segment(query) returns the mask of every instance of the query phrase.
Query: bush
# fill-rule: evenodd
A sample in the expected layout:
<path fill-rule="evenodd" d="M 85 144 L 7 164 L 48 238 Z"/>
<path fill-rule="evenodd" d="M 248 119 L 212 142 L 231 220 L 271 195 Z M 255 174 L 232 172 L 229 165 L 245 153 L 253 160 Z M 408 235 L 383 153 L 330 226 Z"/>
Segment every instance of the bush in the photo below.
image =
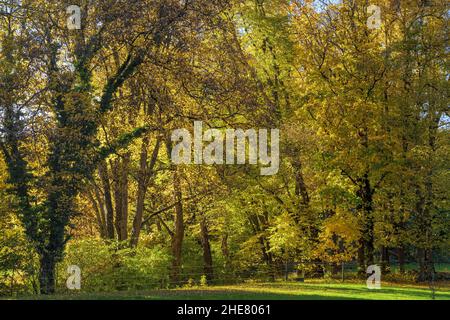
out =
<path fill-rule="evenodd" d="M 168 282 L 170 256 L 163 248 L 159 247 L 150 248 L 142 247 L 135 249 L 117 249 L 121 247 L 118 243 L 106 244 L 103 240 L 91 239 L 86 240 L 79 240 L 73 241 L 68 244 L 64 261 L 58 265 L 58 286 L 59 290 L 67 291 L 66 282 L 68 277 L 67 268 L 71 265 L 76 265 L 80 267 L 81 271 L 81 291 L 86 292 L 111 291 L 130 290 L 145 290 L 166 287 Z"/>
<path fill-rule="evenodd" d="M 0 230 L 3 230 L 0 234 L 0 296 L 22 294 L 29 294 L 38 291 L 37 279 L 38 261 L 36 254 L 26 239 L 23 230 L 20 226 L 20 223 L 13 214 L 0 216 Z"/>

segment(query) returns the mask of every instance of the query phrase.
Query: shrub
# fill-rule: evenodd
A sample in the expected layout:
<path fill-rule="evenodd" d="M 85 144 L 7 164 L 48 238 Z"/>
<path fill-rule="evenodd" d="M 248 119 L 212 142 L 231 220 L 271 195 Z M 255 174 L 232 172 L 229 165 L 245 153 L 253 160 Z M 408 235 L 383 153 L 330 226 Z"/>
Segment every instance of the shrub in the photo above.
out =
<path fill-rule="evenodd" d="M 68 266 L 73 265 L 79 266 L 81 270 L 81 291 L 108 291 L 131 290 L 144 290 L 165 287 L 168 282 L 169 266 L 170 255 L 160 246 L 151 248 L 141 247 L 134 249 L 117 249 L 121 247 L 118 243 L 106 244 L 103 240 L 93 239 L 72 241 L 68 244 L 64 261 L 58 265 L 58 289 L 66 291 L 66 281 L 68 277 L 67 270 Z"/>
<path fill-rule="evenodd" d="M 207 279 L 206 275 L 202 275 L 200 279 L 200 286 L 202 287 L 206 287 L 208 285 L 207 280 Z"/>
<path fill-rule="evenodd" d="M 0 216 L 0 230 L 3 230 L 0 234 L 0 296 L 4 295 L 27 294 L 37 292 L 38 288 L 37 273 L 38 268 L 37 263 L 37 257 L 24 235 L 23 228 L 19 227 L 20 223 L 15 216 L 11 214 Z"/>

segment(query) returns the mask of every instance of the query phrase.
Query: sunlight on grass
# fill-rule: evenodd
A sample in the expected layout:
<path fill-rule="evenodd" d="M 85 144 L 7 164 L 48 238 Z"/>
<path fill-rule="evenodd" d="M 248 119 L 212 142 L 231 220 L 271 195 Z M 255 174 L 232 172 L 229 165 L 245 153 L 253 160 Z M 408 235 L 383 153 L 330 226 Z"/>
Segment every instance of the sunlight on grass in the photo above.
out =
<path fill-rule="evenodd" d="M 50 296 L 51 297 L 34 296 L 22 297 L 26 299 L 52 299 L 111 300 L 227 300 L 335 300 L 339 299 L 378 300 L 431 300 L 431 289 L 426 286 L 384 284 L 380 290 L 370 290 L 362 283 L 325 283 L 317 281 L 302 283 L 255 283 L 239 285 L 189 288 L 135 292 L 93 293 L 85 293 Z M 442 284 L 435 293 L 435 300 L 450 300 L 450 289 L 449 284 Z"/>

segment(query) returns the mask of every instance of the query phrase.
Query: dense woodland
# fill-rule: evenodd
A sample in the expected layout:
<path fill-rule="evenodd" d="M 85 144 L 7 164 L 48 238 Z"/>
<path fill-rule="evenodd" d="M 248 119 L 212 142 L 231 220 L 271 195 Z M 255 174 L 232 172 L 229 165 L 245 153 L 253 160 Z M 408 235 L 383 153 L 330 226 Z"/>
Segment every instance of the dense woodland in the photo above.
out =
<path fill-rule="evenodd" d="M 167 287 L 182 285 L 192 278 L 206 282 L 236 278 L 238 273 L 252 273 L 256 267 L 268 273 L 291 261 L 312 276 L 323 276 L 323 266 L 355 261 L 363 277 L 368 265 L 379 264 L 386 275 L 394 261 L 403 273 L 406 262 L 416 262 L 415 281 L 428 281 L 435 273 L 434 263 L 448 260 L 450 216 L 450 148 L 448 94 L 448 3 L 444 0 L 344 0 L 340 1 L 284 0 L 0 0 L 0 293 L 9 292 L 13 284 L 31 292 L 52 293 L 65 281 L 67 265 L 79 265 L 84 278 L 93 290 L 125 289 L 133 281 L 167 279 Z M 192 131 L 194 121 L 203 121 L 205 128 L 280 129 L 280 167 L 277 175 L 261 176 L 256 165 L 175 165 L 170 158 L 173 142 L 170 134 L 179 127 Z M 81 29 L 67 28 L 67 6 L 78 5 L 81 9 Z M 369 28 L 367 7 L 373 3 L 381 8 L 381 27 Z"/>

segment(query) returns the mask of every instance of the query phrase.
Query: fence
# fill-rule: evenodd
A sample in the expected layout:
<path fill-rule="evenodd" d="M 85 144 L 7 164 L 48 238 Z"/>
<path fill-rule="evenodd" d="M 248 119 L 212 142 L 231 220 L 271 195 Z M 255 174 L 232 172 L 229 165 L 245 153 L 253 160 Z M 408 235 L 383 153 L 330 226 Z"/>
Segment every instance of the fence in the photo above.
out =
<path fill-rule="evenodd" d="M 211 268 L 199 265 L 182 266 L 176 277 L 172 274 L 170 266 L 154 266 L 141 270 L 126 268 L 115 266 L 109 269 L 79 267 L 80 284 L 83 292 L 111 292 L 133 290 L 150 290 L 183 287 L 229 285 L 250 282 L 303 282 L 315 279 L 327 282 L 365 281 L 369 275 L 358 273 L 358 266 L 356 262 L 333 263 L 313 262 L 302 263 L 289 262 L 285 263 L 277 263 L 270 266 L 264 264 L 241 267 L 236 266 L 228 267 L 221 265 L 216 265 Z M 0 296 L 37 293 L 38 284 L 37 273 L 29 275 L 17 273 L 13 275 L 1 271 L 0 276 Z M 414 282 L 418 267 L 415 262 L 406 263 L 404 267 L 405 271 L 401 273 L 399 263 L 392 262 L 384 271 L 382 275 L 382 281 L 393 282 Z M 438 287 L 440 281 L 450 280 L 450 263 L 446 262 L 435 263 L 435 273 L 429 281 L 430 288 Z M 68 274 L 66 268 L 59 268 L 56 277 L 56 287 L 58 292 L 68 292 L 67 284 L 74 275 Z"/>

